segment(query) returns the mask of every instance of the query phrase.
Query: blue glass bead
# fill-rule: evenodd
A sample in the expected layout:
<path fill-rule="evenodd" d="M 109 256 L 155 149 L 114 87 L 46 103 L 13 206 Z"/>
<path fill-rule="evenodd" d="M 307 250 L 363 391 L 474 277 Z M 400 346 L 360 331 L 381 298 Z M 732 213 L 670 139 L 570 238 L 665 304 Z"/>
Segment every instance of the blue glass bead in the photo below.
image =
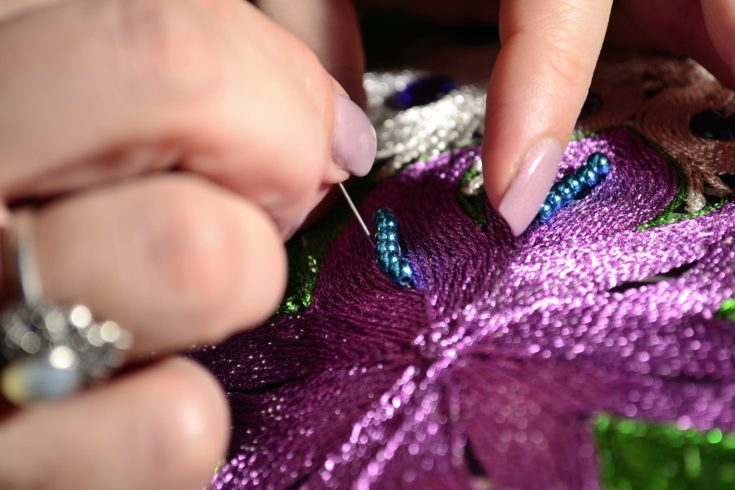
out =
<path fill-rule="evenodd" d="M 549 204 L 554 211 L 559 210 L 563 205 L 563 198 L 553 190 L 548 194 L 545 202 Z"/>
<path fill-rule="evenodd" d="M 611 169 L 610 161 L 607 156 L 601 153 L 597 152 L 589 156 L 587 160 L 587 165 L 594 170 L 595 170 L 598 176 L 605 176 L 609 174 Z"/>
<path fill-rule="evenodd" d="M 391 219 L 396 220 L 395 214 L 393 212 L 390 208 L 380 208 L 375 211 L 373 218 L 373 224 L 377 226 L 377 222 L 382 219 L 387 217 Z"/>
<path fill-rule="evenodd" d="M 723 107 L 719 109 L 709 109 L 692 115 L 689 126 L 692 133 L 699 137 L 709 139 L 724 141 L 729 141 L 735 139 L 735 113 L 729 114 Z"/>
<path fill-rule="evenodd" d="M 597 172 L 593 169 L 586 165 L 576 171 L 576 175 L 585 186 L 592 187 L 598 182 L 598 176 Z"/>
<path fill-rule="evenodd" d="M 571 188 L 575 196 L 580 193 L 583 189 L 583 185 L 581 181 L 574 175 L 568 175 L 562 180 L 566 185 Z"/>
<path fill-rule="evenodd" d="M 411 286 L 413 281 L 413 271 L 410 262 L 404 258 L 400 258 L 392 264 L 389 274 L 394 282 L 405 287 Z"/>
<path fill-rule="evenodd" d="M 398 242 L 398 237 L 396 232 L 391 230 L 380 230 L 375 235 L 375 239 L 377 243 L 388 241 L 393 241 Z"/>
<path fill-rule="evenodd" d="M 432 75 L 419 78 L 411 82 L 402 90 L 397 92 L 388 100 L 388 104 L 395 109 L 404 110 L 409 108 L 428 104 L 437 100 L 446 94 L 455 89 L 455 85 L 450 77 L 442 75 Z"/>
<path fill-rule="evenodd" d="M 396 255 L 400 255 L 401 251 L 399 243 L 396 241 L 382 241 L 377 243 L 376 248 L 376 252 L 379 257 L 387 253 Z"/>
<path fill-rule="evenodd" d="M 391 270 L 393 264 L 400 260 L 400 257 L 396 254 L 387 252 L 378 256 L 378 263 L 379 267 L 382 272 L 387 273 Z"/>
<path fill-rule="evenodd" d="M 401 249 L 398 237 L 398 223 L 393 211 L 387 208 L 381 208 L 374 213 L 373 222 L 377 230 L 375 234 L 376 250 L 378 265 L 381 271 L 390 277 L 393 281 L 402 286 L 407 287 L 412 285 L 412 270 L 410 262 L 401 256 Z"/>
<path fill-rule="evenodd" d="M 575 194 L 572 188 L 562 181 L 562 182 L 554 186 L 555 192 L 561 196 L 562 200 L 562 206 L 570 203 L 574 198 Z"/>
<path fill-rule="evenodd" d="M 387 216 L 383 216 L 375 221 L 375 225 L 378 232 L 385 231 L 397 231 L 398 225 L 397 227 L 397 222 L 394 217 Z"/>
<path fill-rule="evenodd" d="M 548 221 L 554 213 L 554 209 L 552 207 L 548 202 L 544 202 L 541 206 L 539 213 L 539 219 L 542 223 Z"/>

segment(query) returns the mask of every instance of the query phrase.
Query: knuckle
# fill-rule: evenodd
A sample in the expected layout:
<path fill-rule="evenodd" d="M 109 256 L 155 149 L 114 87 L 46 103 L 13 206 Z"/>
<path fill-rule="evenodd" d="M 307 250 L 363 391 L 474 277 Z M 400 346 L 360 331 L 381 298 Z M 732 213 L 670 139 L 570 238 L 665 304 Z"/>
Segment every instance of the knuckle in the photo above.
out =
<path fill-rule="evenodd" d="M 196 478 L 203 486 L 211 474 L 214 463 L 224 455 L 228 435 L 229 415 L 226 400 L 216 381 L 202 368 L 190 361 L 180 359 L 170 361 L 163 378 L 167 393 L 165 397 L 156 396 L 157 407 L 149 407 L 141 417 L 150 421 L 144 424 L 143 437 L 147 440 L 143 446 L 150 451 L 147 458 L 150 465 L 163 475 L 167 475 L 174 480 L 191 484 Z M 155 387 L 160 392 L 160 384 Z"/>
<path fill-rule="evenodd" d="M 227 226 L 225 220 L 218 218 L 218 210 L 205 198 L 201 200 L 201 188 L 193 183 L 178 182 L 177 185 L 164 186 L 160 195 L 161 206 L 148 222 L 150 231 L 147 248 L 164 302 L 169 311 L 180 312 L 175 315 L 187 320 L 187 324 L 200 326 L 217 324 L 218 315 L 224 307 L 223 302 L 232 296 L 228 292 L 237 282 L 240 268 L 234 265 L 241 261 L 239 244 L 234 230 Z"/>
<path fill-rule="evenodd" d="M 592 71 L 588 69 L 580 56 L 567 44 L 562 41 L 558 41 L 549 46 L 549 66 L 555 76 L 567 87 L 582 88 L 587 88 L 591 79 Z"/>
<path fill-rule="evenodd" d="M 286 257 L 280 238 L 271 220 L 256 208 L 240 209 L 236 216 L 226 203 L 216 198 L 202 181 L 194 177 L 161 180 L 155 187 L 156 200 L 161 204 L 145 218 L 146 234 L 144 252 L 156 292 L 156 307 L 175 321 L 194 338 L 215 340 L 229 334 L 232 327 L 257 325 L 271 315 L 281 298 L 286 282 Z M 247 231 L 243 230 L 243 219 L 247 224 Z"/>
<path fill-rule="evenodd" d="M 214 92 L 221 79 L 219 48 L 215 32 L 208 23 L 205 9 L 188 0 L 117 0 L 114 35 L 118 38 L 116 43 L 123 76 L 130 82 L 132 90 L 152 97 L 179 100 L 197 99 Z"/>
<path fill-rule="evenodd" d="M 526 34 L 533 37 L 534 44 L 538 46 L 546 46 L 550 70 L 561 81 L 571 87 L 580 87 L 587 88 L 591 80 L 594 64 L 587 63 L 585 53 L 586 47 L 582 46 L 579 34 L 587 31 L 585 25 L 587 18 L 576 3 L 565 0 L 557 3 L 554 9 L 545 14 L 541 14 L 530 24 L 525 27 Z"/>

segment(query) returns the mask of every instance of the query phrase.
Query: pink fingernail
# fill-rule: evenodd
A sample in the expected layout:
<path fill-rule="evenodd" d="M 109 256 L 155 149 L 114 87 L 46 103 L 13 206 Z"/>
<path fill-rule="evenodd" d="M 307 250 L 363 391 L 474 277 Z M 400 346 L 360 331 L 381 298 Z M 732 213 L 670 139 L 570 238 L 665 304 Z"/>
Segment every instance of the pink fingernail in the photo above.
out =
<path fill-rule="evenodd" d="M 366 115 L 359 106 L 343 95 L 337 95 L 335 105 L 335 119 L 333 141 L 333 157 L 339 165 L 355 176 L 365 176 L 370 170 L 375 160 L 377 145 L 376 132 Z"/>
<path fill-rule="evenodd" d="M 547 138 L 542 140 L 527 153 L 509 187 L 502 199 L 497 211 L 507 222 L 515 236 L 520 235 L 530 224 L 537 214 L 555 179 L 562 156 L 562 147 L 558 140 L 553 138 Z"/>

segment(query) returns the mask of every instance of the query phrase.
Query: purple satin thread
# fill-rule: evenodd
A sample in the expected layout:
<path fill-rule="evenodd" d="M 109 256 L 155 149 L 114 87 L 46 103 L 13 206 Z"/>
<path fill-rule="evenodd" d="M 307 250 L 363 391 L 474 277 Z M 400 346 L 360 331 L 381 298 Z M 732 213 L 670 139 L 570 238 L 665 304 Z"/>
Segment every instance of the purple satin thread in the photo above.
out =
<path fill-rule="evenodd" d="M 458 207 L 454 191 L 478 150 L 466 147 L 413 165 L 375 189 L 361 210 L 369 216 L 379 207 L 390 206 L 401 220 L 402 238 L 421 284 L 412 290 L 393 285 L 375 269 L 373 252 L 356 224 L 350 224 L 334 242 L 321 269 L 312 306 L 302 314 L 277 318 L 262 327 L 195 354 L 223 383 L 233 411 L 232 460 L 213 478 L 212 488 L 371 488 L 472 489 L 478 480 L 487 477 L 495 488 L 530 489 L 597 489 L 600 482 L 590 423 L 597 412 L 676 423 L 681 427 L 735 429 L 735 336 L 732 324 L 713 315 L 724 300 L 735 294 L 735 203 L 707 215 L 642 231 L 635 228 L 658 215 L 674 199 L 679 181 L 675 168 L 631 131 L 620 128 L 568 144 L 559 175 L 581 166 L 592 151 L 610 155 L 614 170 L 587 198 L 556 213 L 548 223 L 534 226 L 517 239 L 488 205 L 486 232 Z M 695 265 L 679 277 L 619 291 L 624 284 L 637 282 L 687 264 Z"/>

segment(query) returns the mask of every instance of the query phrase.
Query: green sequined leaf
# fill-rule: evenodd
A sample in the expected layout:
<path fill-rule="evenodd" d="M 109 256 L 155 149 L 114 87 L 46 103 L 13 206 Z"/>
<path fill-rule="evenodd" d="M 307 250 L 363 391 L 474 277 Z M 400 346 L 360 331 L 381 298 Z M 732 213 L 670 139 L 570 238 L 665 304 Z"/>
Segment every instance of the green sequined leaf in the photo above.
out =
<path fill-rule="evenodd" d="M 294 314 L 304 311 L 311 305 L 313 298 L 313 291 L 317 282 L 321 266 L 331 244 L 349 220 L 354 218 L 350 210 L 344 202 L 340 201 L 331 206 L 329 211 L 315 223 L 291 239 L 286 246 L 288 258 L 288 266 L 289 274 L 285 297 L 276 312 L 276 316 Z M 358 203 L 369 191 L 373 185 L 368 179 L 362 179 L 354 182 L 350 189 L 350 196 Z"/>
<path fill-rule="evenodd" d="M 602 413 L 595 420 L 594 427 L 603 488 L 607 490 L 676 490 L 695 489 L 710 490 L 735 488 L 735 433 L 723 433 L 716 428 L 703 432 L 692 429 L 682 430 L 670 424 L 654 424 L 639 420 L 612 417 Z"/>
<path fill-rule="evenodd" d="M 724 301 L 717 313 L 718 316 L 727 320 L 735 322 L 735 298 Z"/>
<path fill-rule="evenodd" d="M 485 192 L 482 186 L 476 194 L 468 194 L 463 191 L 463 188 L 474 179 L 478 178 L 481 174 L 483 170 L 472 167 L 464 173 L 456 190 L 455 195 L 458 203 L 461 208 L 473 221 L 477 225 L 486 230 L 488 223 L 484 207 L 485 199 Z"/>

